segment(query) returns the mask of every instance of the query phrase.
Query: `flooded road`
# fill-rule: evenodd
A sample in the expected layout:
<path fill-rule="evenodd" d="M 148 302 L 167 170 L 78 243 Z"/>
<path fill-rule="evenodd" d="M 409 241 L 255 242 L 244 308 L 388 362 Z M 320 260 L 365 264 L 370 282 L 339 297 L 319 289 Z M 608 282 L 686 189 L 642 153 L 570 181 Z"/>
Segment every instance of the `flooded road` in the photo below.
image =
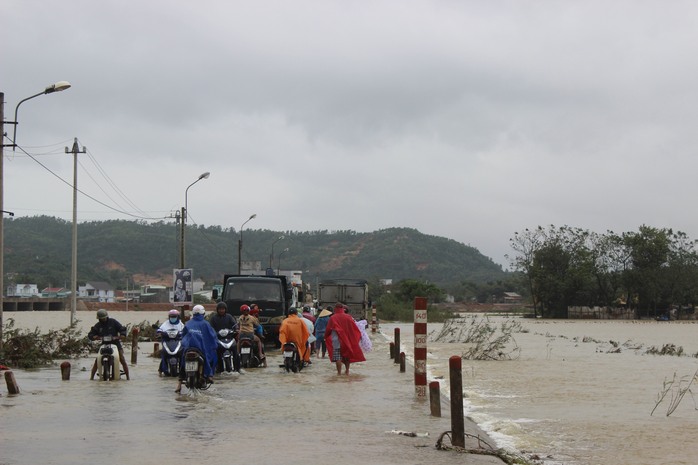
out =
<path fill-rule="evenodd" d="M 430 417 L 428 401 L 415 400 L 412 369 L 403 374 L 389 357 L 387 341 L 380 335 L 373 335 L 374 351 L 367 354 L 367 362 L 352 365 L 350 376 L 337 376 L 335 368 L 327 359 L 318 360 L 298 374 L 287 373 L 278 366 L 282 361 L 280 353 L 268 351 L 269 368 L 249 369 L 244 375 L 219 375 L 210 390 L 192 395 L 174 393 L 176 380 L 158 377 L 158 360 L 151 357 L 153 343 L 141 343 L 137 366 L 131 367 L 131 381 L 104 382 L 88 380 L 93 358 L 73 360 L 71 381 L 62 381 L 58 367 L 32 371 L 14 370 L 22 394 L 9 397 L 3 386 L 0 402 L 0 465 L 39 464 L 63 465 L 116 460 L 142 464 L 183 463 L 189 459 L 207 463 L 255 463 L 304 464 L 314 460 L 329 461 L 334 464 L 451 464 L 465 459 L 461 454 L 434 450 L 434 444 L 441 433 L 450 429 L 450 419 Z M 408 437 L 390 433 L 394 430 L 429 433 L 429 437 Z M 126 324 L 129 320 L 116 312 L 115 317 Z M 488 458 L 476 463 L 499 463 Z M 148 319 L 138 314 L 136 322 Z"/>

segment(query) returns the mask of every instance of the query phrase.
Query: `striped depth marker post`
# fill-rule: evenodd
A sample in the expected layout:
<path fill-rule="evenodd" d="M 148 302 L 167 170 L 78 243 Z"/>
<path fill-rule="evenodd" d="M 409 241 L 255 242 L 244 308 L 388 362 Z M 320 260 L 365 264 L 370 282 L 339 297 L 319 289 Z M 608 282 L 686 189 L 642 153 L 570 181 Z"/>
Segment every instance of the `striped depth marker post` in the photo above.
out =
<path fill-rule="evenodd" d="M 377 314 L 376 307 L 374 304 L 372 307 L 372 333 L 376 333 L 377 331 Z"/>
<path fill-rule="evenodd" d="M 427 376 L 426 372 L 427 354 L 427 299 L 422 297 L 416 297 L 414 305 L 414 356 L 415 362 L 414 366 L 415 370 L 415 391 L 418 398 L 426 398 L 427 394 Z"/>

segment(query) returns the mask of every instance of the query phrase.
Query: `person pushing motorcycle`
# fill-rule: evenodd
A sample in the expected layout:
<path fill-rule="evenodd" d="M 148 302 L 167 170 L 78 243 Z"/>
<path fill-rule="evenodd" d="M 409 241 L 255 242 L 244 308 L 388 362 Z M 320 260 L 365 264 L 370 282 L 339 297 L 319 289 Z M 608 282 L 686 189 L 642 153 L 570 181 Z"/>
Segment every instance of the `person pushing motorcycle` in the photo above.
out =
<path fill-rule="evenodd" d="M 91 328 L 87 336 L 89 340 L 96 340 L 100 339 L 104 336 L 121 337 L 126 337 L 128 329 L 116 320 L 108 317 L 108 312 L 104 309 L 99 309 L 97 312 L 98 323 Z M 130 380 L 129 370 L 126 362 L 122 345 L 120 340 L 116 339 L 114 343 L 117 347 L 120 361 L 127 379 Z M 90 380 L 93 380 L 97 370 L 97 362 L 96 358 L 91 371 Z"/>

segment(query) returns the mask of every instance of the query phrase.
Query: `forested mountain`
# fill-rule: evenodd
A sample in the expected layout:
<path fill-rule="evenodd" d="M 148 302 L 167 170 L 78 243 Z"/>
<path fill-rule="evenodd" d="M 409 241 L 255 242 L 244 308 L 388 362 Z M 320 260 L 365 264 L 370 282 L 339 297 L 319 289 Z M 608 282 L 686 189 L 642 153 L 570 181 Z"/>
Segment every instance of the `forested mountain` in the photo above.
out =
<path fill-rule="evenodd" d="M 406 278 L 424 280 L 445 287 L 467 282 L 480 283 L 504 278 L 506 274 L 497 264 L 474 248 L 447 238 L 427 235 L 410 228 L 391 228 L 369 233 L 359 233 L 352 231 L 321 231 L 303 232 L 244 229 L 242 261 L 261 261 L 262 267 L 302 270 L 306 281 L 336 278 L 388 278 L 398 281 Z M 179 268 L 179 227 L 171 223 L 149 223 L 134 221 L 115 220 L 100 222 L 79 223 L 78 228 L 78 283 L 83 284 L 87 281 L 105 281 L 120 289 L 125 288 L 127 276 L 131 283 L 144 284 L 146 280 L 170 282 L 173 268 Z M 35 283 L 40 286 L 70 286 L 72 223 L 64 220 L 46 216 L 5 219 L 5 283 Z M 208 286 L 222 279 L 223 274 L 237 272 L 239 233 L 233 229 L 224 229 L 219 226 L 189 226 L 186 231 L 186 268 L 193 268 L 195 277 L 204 279 Z"/>

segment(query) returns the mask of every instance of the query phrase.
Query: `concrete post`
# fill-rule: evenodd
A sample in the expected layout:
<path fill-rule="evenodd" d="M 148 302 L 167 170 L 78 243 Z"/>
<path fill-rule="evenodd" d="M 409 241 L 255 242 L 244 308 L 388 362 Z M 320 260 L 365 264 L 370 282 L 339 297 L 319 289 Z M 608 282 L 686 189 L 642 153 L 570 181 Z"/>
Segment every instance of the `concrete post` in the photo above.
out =
<path fill-rule="evenodd" d="M 437 381 L 433 381 L 429 383 L 430 402 L 430 406 L 431 416 L 441 417 L 441 410 L 440 387 L 440 383 Z"/>
<path fill-rule="evenodd" d="M 463 402 L 462 375 L 462 361 L 460 356 L 451 356 L 449 360 L 450 388 L 451 414 L 452 446 L 465 447 L 464 421 Z"/>
<path fill-rule="evenodd" d="M 134 327 L 132 331 L 132 335 L 131 356 L 131 364 L 133 365 L 137 365 L 138 339 L 139 329 L 138 327 Z"/>
<path fill-rule="evenodd" d="M 6 371 L 5 374 L 5 380 L 7 385 L 8 393 L 11 395 L 15 395 L 20 393 L 20 391 L 15 379 L 14 374 L 12 371 Z"/>
<path fill-rule="evenodd" d="M 66 361 L 64 361 L 60 366 L 61 370 L 62 380 L 66 381 L 71 379 L 70 378 L 71 370 L 71 366 L 70 362 Z"/>
<path fill-rule="evenodd" d="M 427 323 L 427 299 L 422 297 L 416 297 L 414 305 L 414 344 L 415 390 L 418 398 L 425 398 L 427 394 Z"/>
<path fill-rule="evenodd" d="M 374 304 L 372 307 L 372 323 L 371 325 L 372 329 L 372 333 L 376 333 L 378 325 L 377 324 L 377 314 L 376 307 Z"/>

